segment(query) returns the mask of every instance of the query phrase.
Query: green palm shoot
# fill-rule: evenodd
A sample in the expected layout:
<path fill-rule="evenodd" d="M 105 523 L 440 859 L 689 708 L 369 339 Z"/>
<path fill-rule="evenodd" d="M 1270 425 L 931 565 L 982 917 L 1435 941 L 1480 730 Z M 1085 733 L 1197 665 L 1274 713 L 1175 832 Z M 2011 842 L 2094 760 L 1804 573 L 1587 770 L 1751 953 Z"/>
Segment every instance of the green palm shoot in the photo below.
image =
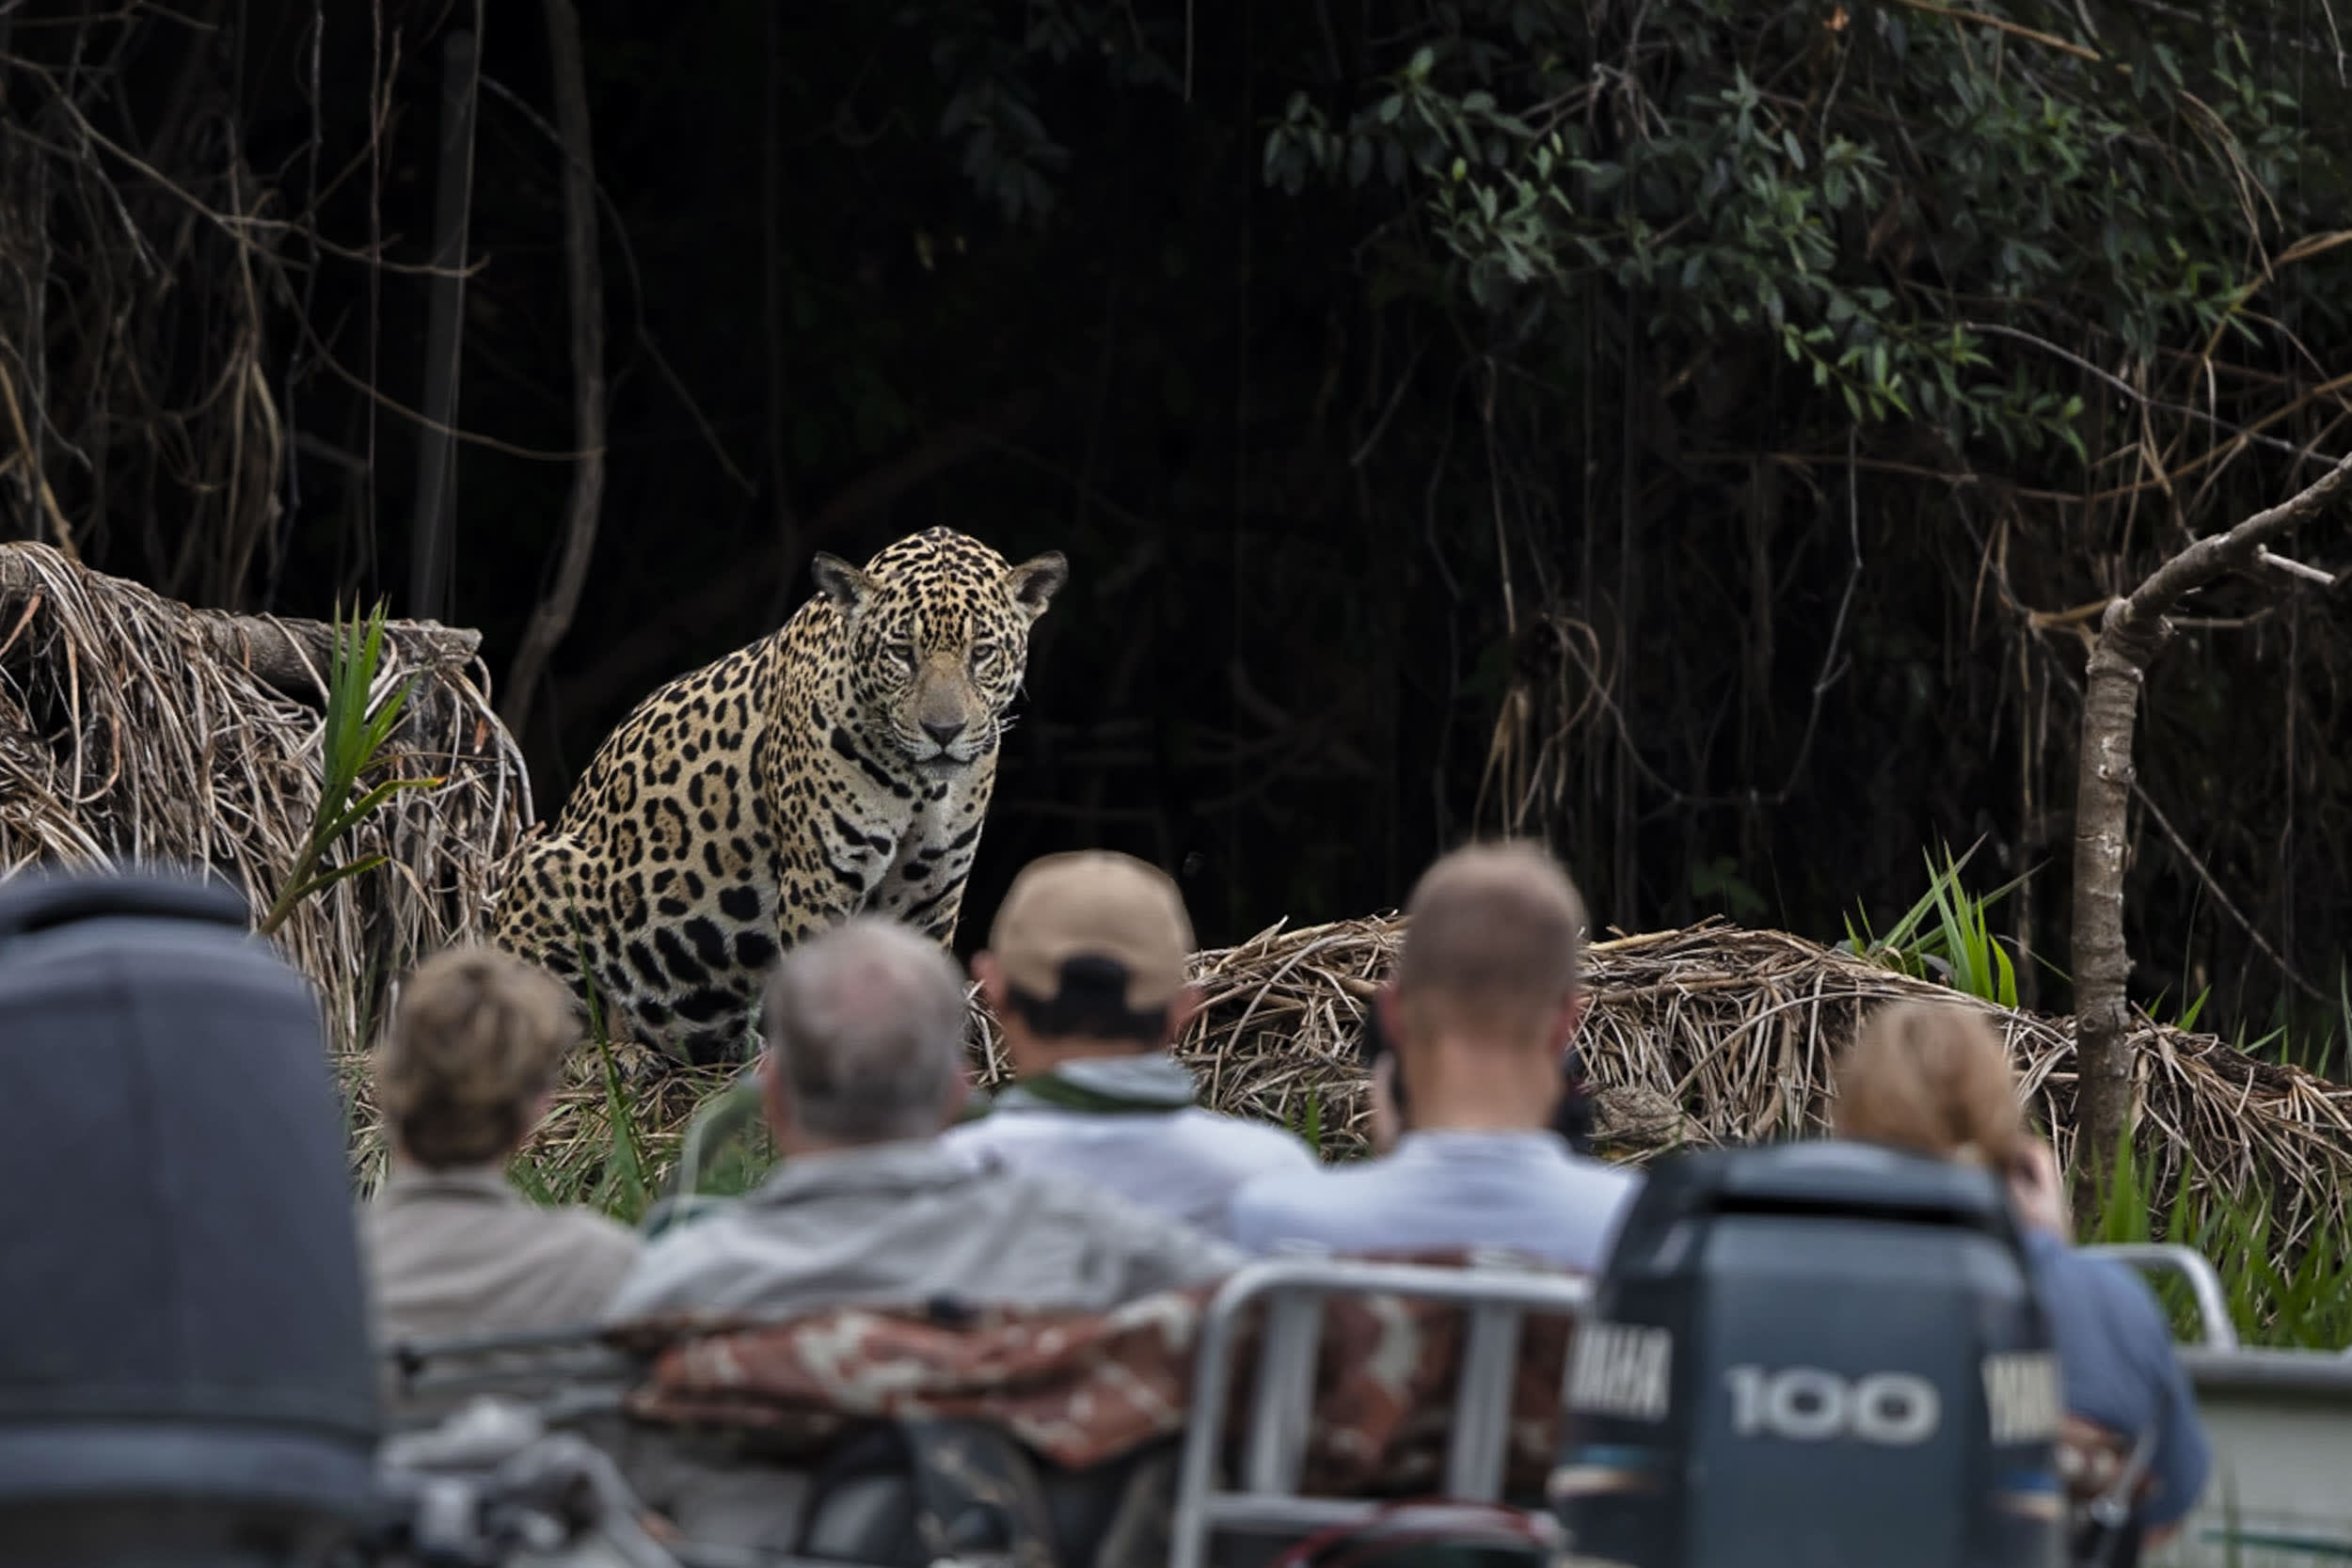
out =
<path fill-rule="evenodd" d="M 417 686 L 414 678 L 401 684 L 370 710 L 370 696 L 381 666 L 386 616 L 380 602 L 364 620 L 346 625 L 338 616 L 336 643 L 330 660 L 327 701 L 322 738 L 323 754 L 321 789 L 307 837 L 275 900 L 257 927 L 262 936 L 275 935 L 303 899 L 386 863 L 388 856 L 374 853 L 328 864 L 344 836 L 393 797 L 406 790 L 437 787 L 444 779 L 398 777 L 365 785 L 362 781 L 383 769 L 386 746 Z"/>

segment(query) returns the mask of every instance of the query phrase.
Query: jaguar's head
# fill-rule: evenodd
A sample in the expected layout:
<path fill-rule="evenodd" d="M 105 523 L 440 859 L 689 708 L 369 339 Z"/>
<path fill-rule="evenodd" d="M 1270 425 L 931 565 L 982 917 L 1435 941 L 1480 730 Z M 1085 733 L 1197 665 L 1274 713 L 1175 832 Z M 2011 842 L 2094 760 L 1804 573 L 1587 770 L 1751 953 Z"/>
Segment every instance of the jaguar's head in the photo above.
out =
<path fill-rule="evenodd" d="M 934 529 L 890 545 L 862 569 L 821 552 L 813 562 L 815 579 L 842 621 L 850 653 L 847 681 L 868 733 L 925 768 L 960 768 L 989 755 L 997 744 L 1004 717 L 1023 680 L 1030 628 L 1068 577 L 1066 559 L 1053 551 L 1014 566 L 980 542 L 946 529 Z"/>

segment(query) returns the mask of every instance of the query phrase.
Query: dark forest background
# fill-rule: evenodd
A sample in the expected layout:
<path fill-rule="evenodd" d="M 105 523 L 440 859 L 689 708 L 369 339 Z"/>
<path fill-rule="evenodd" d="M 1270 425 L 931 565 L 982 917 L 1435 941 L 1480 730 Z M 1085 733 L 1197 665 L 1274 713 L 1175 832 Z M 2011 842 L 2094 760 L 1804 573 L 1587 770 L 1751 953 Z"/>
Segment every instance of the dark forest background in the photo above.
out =
<path fill-rule="evenodd" d="M 810 592 L 806 562 L 946 523 L 1017 557 L 1059 547 L 1074 575 L 1041 626 L 965 920 L 968 946 L 1020 863 L 1076 844 L 1126 847 L 1182 874 L 1205 942 L 1394 906 L 1430 854 L 1477 830 L 1544 832 L 1572 863 L 1601 924 L 1631 930 L 1721 913 L 1830 939 L 1858 909 L 1882 927 L 1925 890 L 1928 852 L 1981 844 L 1965 875 L 1979 891 L 2023 879 L 1995 908 L 2030 1003 L 2063 1006 L 2078 686 L 2099 608 L 2176 547 L 2291 494 L 2350 445 L 2345 53 L 2320 0 L 903 0 L 891 4 L 181 0 L 175 6 L 21 4 L 0 14 L 0 523 L 192 603 L 315 616 L 375 596 L 478 628 L 501 682 L 561 552 L 577 437 L 551 14 L 577 7 L 605 301 L 608 464 L 585 587 L 521 734 L 547 816 L 612 722 L 656 684 L 770 629 Z M 2331 519 L 2291 546 L 2336 581 L 2235 582 L 2201 597 L 2150 683 L 2128 907 L 2137 997 L 2171 1014 L 2210 989 L 2207 1027 L 2337 1037 L 2352 919 L 2350 532 Z M 481 37 L 451 565 L 445 586 L 411 580 L 447 37 Z"/>

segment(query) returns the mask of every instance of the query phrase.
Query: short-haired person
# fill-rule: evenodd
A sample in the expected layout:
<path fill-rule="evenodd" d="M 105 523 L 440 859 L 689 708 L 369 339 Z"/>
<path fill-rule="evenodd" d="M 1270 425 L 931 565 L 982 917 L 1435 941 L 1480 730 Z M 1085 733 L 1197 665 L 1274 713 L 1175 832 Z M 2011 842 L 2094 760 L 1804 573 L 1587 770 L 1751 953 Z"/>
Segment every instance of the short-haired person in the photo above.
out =
<path fill-rule="evenodd" d="M 984 1117 L 947 1133 L 947 1147 L 975 1159 L 1076 1178 L 1216 1234 L 1224 1234 L 1232 1196 L 1240 1183 L 1265 1173 L 1311 1173 L 1317 1163 L 1303 1142 L 1279 1129 L 1199 1109 L 1195 1077 L 1168 1053 L 1200 1006 L 1200 992 L 1184 981 L 1193 931 L 1178 888 L 1163 872 L 1124 854 L 1089 851 L 1044 857 L 1022 870 L 999 909 L 987 950 L 976 956 L 972 970 L 1000 1027 L 1015 1079 Z"/>
<path fill-rule="evenodd" d="M 593 1323 L 638 1254 L 637 1233 L 592 1211 L 535 1207 L 507 1183 L 502 1168 L 547 1111 L 560 1064 L 579 1037 L 573 1000 L 556 981 L 501 951 L 471 947 L 447 950 L 426 960 L 404 982 L 390 1031 L 372 1063 L 377 1100 L 389 1126 L 391 1148 L 388 1177 L 361 1212 L 361 1229 L 380 1340 Z"/>
<path fill-rule="evenodd" d="M 2008 1051 L 1983 1015 L 1959 1005 L 1911 1003 L 1885 1007 L 1865 1021 L 1838 1070 L 1836 1127 L 1845 1137 L 1982 1165 L 2006 1175 L 2033 1275 L 2050 1321 L 2069 1414 L 2110 1433 L 2125 1449 L 2153 1434 L 2148 1490 L 2137 1515 L 2150 1547 L 2169 1537 L 2197 1502 L 2210 1469 L 2210 1453 L 2185 1372 L 2174 1355 L 2168 1321 L 2142 1277 L 2123 1264 L 2072 1247 L 2059 1172 L 2050 1148 L 2026 1131 Z"/>
<path fill-rule="evenodd" d="M 783 1164 L 738 1206 L 664 1236 L 648 1245 L 608 1312 L 615 1321 L 679 1310 L 771 1316 L 842 1305 L 918 1305 L 938 1300 L 1101 1310 L 1134 1297 L 1216 1278 L 1239 1261 L 1232 1250 L 1174 1220 L 1065 1178 L 974 1166 L 941 1145 L 969 1092 L 962 1055 L 965 995 L 956 966 L 937 943 L 888 920 L 861 916 L 787 951 L 769 979 L 762 1010 L 764 1104 Z"/>
<path fill-rule="evenodd" d="M 1248 1251 L 1305 1243 L 1353 1255 L 1504 1248 L 1562 1267 L 1588 1273 L 1599 1269 L 1640 1182 L 1634 1173 L 1570 1153 L 1551 1124 L 1565 1085 L 1561 1061 L 1586 1003 L 1579 970 L 1584 916 L 1581 899 L 1561 865 L 1538 847 L 1502 843 L 1460 849 L 1431 865 L 1412 894 L 1403 951 L 1393 981 L 1376 998 L 1406 1094 L 1404 1122 L 1391 1155 L 1360 1164 L 1252 1180 L 1235 1196 L 1231 1222 L 1235 1240 Z"/>

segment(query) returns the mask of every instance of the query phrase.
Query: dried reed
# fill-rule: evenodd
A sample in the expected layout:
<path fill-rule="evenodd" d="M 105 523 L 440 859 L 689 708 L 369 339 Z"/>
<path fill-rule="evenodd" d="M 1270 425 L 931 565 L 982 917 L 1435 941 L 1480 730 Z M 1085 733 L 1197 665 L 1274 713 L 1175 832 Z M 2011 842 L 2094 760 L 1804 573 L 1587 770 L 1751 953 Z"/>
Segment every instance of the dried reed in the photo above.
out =
<path fill-rule="evenodd" d="M 191 610 L 127 581 L 89 571 L 47 546 L 0 546 L 0 876 L 38 864 L 167 865 L 210 873 L 243 890 L 257 912 L 268 906 L 304 841 L 319 791 L 328 627 Z M 364 1045 L 392 981 L 419 954 L 480 934 L 501 866 L 531 816 L 522 758 L 485 699 L 471 634 L 396 622 L 388 637 L 374 697 L 417 675 L 422 679 L 387 751 L 399 771 L 446 777 L 444 785 L 397 797 L 358 827 L 340 847 L 342 857 L 384 853 L 389 863 L 305 900 L 277 936 L 282 951 L 321 989 L 331 1045 L 347 1059 Z"/>

